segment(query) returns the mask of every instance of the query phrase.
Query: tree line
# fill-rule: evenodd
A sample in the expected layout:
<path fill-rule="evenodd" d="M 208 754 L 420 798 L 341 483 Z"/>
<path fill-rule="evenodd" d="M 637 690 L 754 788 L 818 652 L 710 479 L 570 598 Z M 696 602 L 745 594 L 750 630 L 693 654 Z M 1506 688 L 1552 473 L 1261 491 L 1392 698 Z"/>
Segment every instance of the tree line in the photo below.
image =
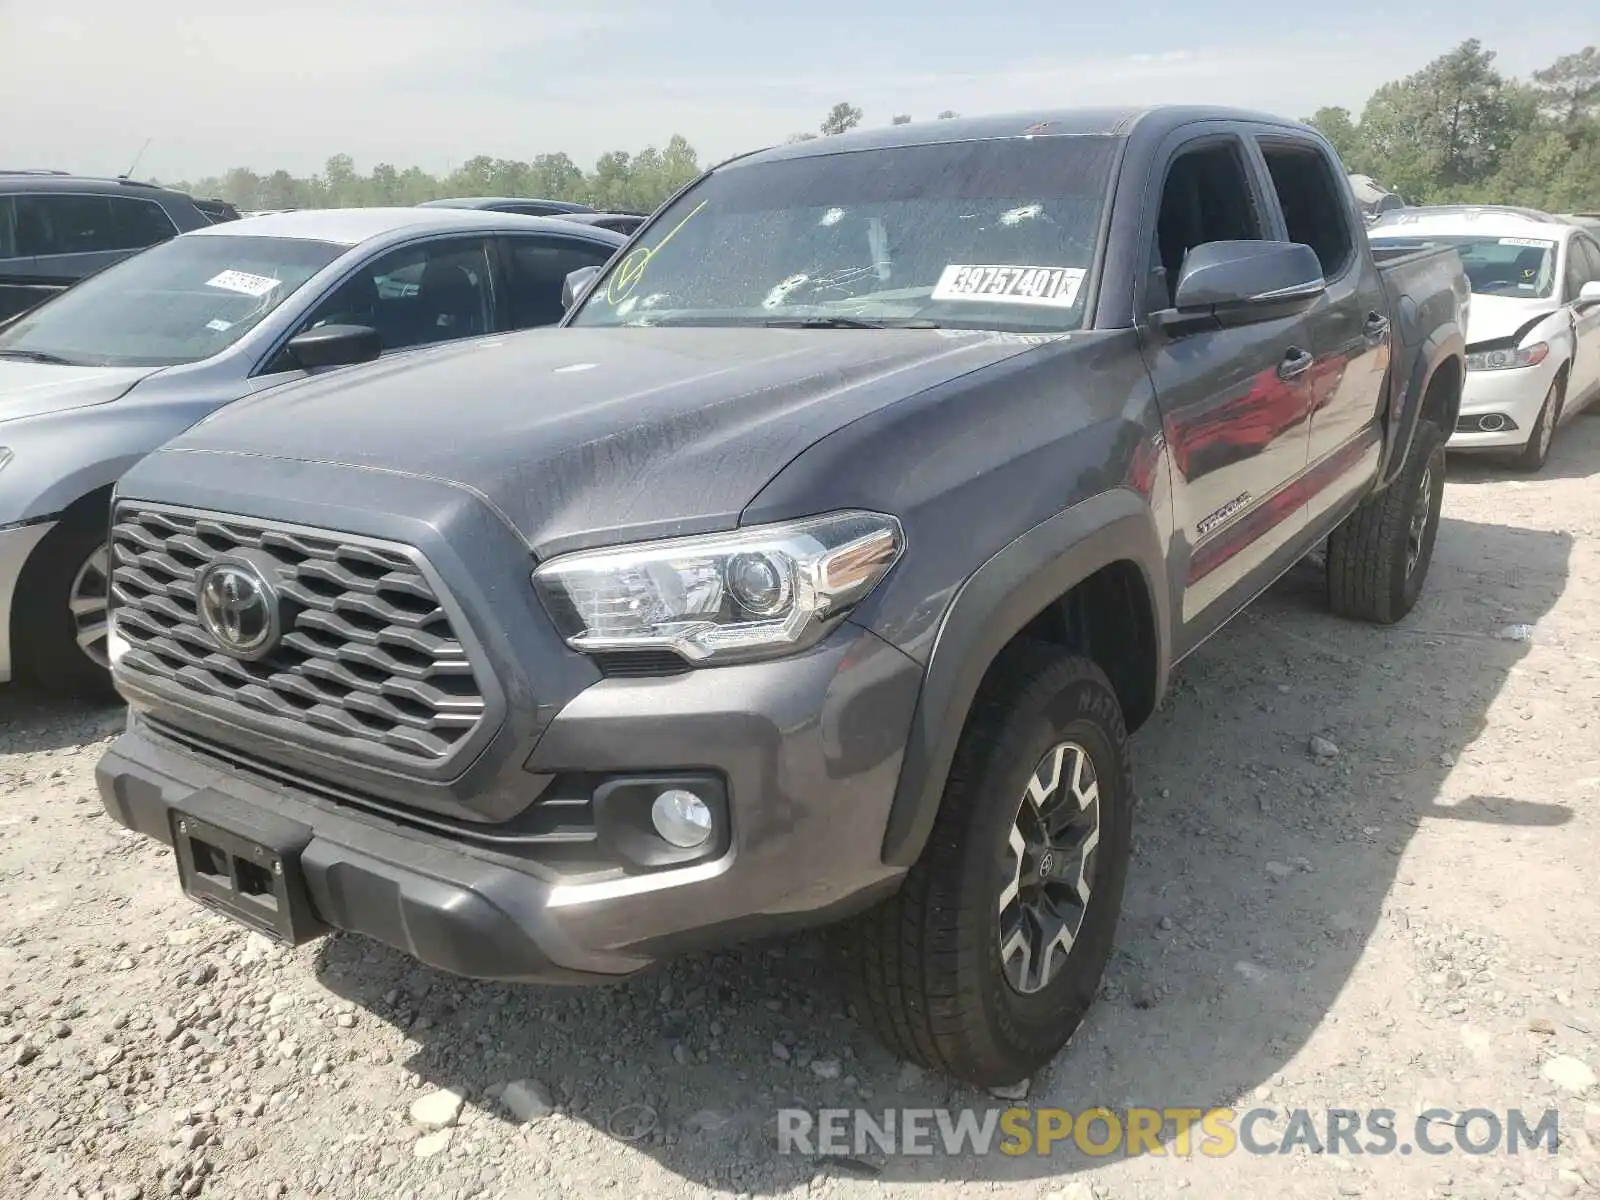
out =
<path fill-rule="evenodd" d="M 1554 211 L 1600 211 L 1600 53 L 1592 46 L 1563 56 L 1525 80 L 1507 77 L 1495 68 L 1495 53 L 1473 38 L 1404 79 L 1384 84 L 1369 98 L 1358 117 L 1343 107 L 1324 107 L 1306 119 L 1331 140 L 1351 172 L 1367 174 L 1411 203 L 1466 202 L 1518 204 Z M 245 167 L 177 185 L 197 195 L 223 198 L 244 209 L 403 205 L 452 196 L 523 196 L 582 202 L 604 211 L 650 211 L 703 170 L 697 152 L 685 137 L 675 134 L 663 148 L 606 152 L 586 171 L 563 152 L 538 154 L 528 161 L 477 155 L 443 175 L 381 162 L 364 175 L 345 153 L 329 157 L 321 173 L 305 179 L 280 169 L 264 175 Z M 789 142 L 841 134 L 862 124 L 863 109 L 843 101 L 832 108 L 815 130 L 790 134 Z M 892 124 L 910 123 L 910 114 L 895 114 Z M 936 115 L 943 120 L 959 115 L 948 109 Z"/>
<path fill-rule="evenodd" d="M 1471 38 L 1408 77 L 1382 85 L 1367 101 L 1358 118 L 1345 108 L 1324 107 L 1307 119 L 1333 143 L 1351 172 L 1366 174 L 1410 203 L 1490 203 L 1522 205 L 1551 212 L 1600 211 L 1600 54 L 1593 45 L 1565 55 L 1523 81 L 1496 70 L 1495 53 Z"/>
<path fill-rule="evenodd" d="M 220 175 L 172 184 L 197 196 L 223 198 L 242 210 L 327 207 L 413 205 L 429 200 L 463 196 L 513 196 L 581 202 L 603 211 L 649 212 L 703 170 L 698 154 L 685 137 L 675 134 L 663 149 L 650 146 L 638 152 L 613 151 L 600 156 L 592 170 L 584 171 L 566 152 L 542 153 L 527 161 L 478 155 L 440 176 L 414 166 L 403 168 L 380 162 L 367 175 L 359 172 L 349 154 L 330 156 L 321 173 L 305 179 L 280 169 L 264 175 L 247 167 L 236 167 Z M 843 101 L 832 108 L 815 132 L 799 132 L 787 139 L 791 142 L 846 132 L 862 123 L 862 109 Z M 894 124 L 909 123 L 911 116 L 894 115 Z M 938 115 L 943 120 L 959 115 L 948 109 Z"/>

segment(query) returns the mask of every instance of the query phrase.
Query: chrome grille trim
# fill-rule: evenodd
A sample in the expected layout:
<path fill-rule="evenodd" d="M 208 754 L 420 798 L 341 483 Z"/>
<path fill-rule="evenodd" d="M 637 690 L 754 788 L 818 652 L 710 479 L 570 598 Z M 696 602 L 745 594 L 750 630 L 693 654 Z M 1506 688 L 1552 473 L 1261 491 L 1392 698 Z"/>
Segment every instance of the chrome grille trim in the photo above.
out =
<path fill-rule="evenodd" d="M 115 670 L 133 685 L 232 725 L 392 770 L 436 774 L 474 744 L 499 696 L 475 646 L 462 638 L 466 623 L 431 566 L 415 548 L 378 539 L 205 511 L 123 501 L 114 512 L 112 530 L 112 603 L 118 634 L 129 646 Z M 277 648 L 260 661 L 243 661 L 222 652 L 197 620 L 195 583 L 200 570 L 221 556 L 241 553 L 264 566 L 285 602 L 284 634 Z"/>

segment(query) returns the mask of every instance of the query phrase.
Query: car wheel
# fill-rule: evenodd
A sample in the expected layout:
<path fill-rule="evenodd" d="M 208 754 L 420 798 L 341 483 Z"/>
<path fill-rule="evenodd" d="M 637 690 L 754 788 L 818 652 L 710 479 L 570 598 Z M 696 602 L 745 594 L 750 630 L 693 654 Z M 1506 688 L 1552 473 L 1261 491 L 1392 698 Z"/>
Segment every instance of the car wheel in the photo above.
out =
<path fill-rule="evenodd" d="M 891 1049 L 906 1059 L 981 1088 L 1013 1084 L 1043 1069 L 1073 1035 L 1093 1000 L 1110 953 L 1120 910 L 1130 848 L 1132 792 L 1128 738 L 1118 697 L 1097 665 L 1047 644 L 1020 642 L 1009 648 L 991 671 L 958 745 L 941 805 L 926 846 L 896 895 L 856 919 L 848 929 L 849 966 L 861 1018 Z"/>
<path fill-rule="evenodd" d="M 97 508 L 89 517 L 71 514 L 37 546 L 20 582 L 12 618 L 12 646 L 18 675 L 49 693 L 93 699 L 114 699 L 107 658 L 107 615 L 110 580 L 105 524 Z"/>
<path fill-rule="evenodd" d="M 1548 392 L 1535 423 L 1535 427 L 1523 449 L 1514 460 L 1515 467 L 1521 471 L 1531 473 L 1540 471 L 1546 464 L 1564 402 L 1564 376 L 1558 376 Z"/>
<path fill-rule="evenodd" d="M 1420 595 L 1431 562 L 1442 506 L 1446 464 L 1445 435 L 1433 421 L 1423 420 L 1418 423 L 1404 470 L 1385 490 L 1369 498 L 1335 529 L 1329 538 L 1326 568 L 1330 606 L 1339 615 L 1381 624 L 1396 623 L 1410 612 Z"/>

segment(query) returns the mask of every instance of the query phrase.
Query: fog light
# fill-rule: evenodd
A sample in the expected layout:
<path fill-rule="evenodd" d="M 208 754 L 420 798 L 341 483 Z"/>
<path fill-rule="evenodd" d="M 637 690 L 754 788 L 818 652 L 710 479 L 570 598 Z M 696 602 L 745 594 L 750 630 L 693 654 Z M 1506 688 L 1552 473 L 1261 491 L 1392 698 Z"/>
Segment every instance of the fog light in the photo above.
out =
<path fill-rule="evenodd" d="M 713 824 L 711 809 L 700 797 L 689 791 L 675 788 L 664 791 L 657 796 L 652 806 L 651 817 L 656 830 L 664 840 L 679 848 L 690 849 L 702 845 L 710 838 Z"/>

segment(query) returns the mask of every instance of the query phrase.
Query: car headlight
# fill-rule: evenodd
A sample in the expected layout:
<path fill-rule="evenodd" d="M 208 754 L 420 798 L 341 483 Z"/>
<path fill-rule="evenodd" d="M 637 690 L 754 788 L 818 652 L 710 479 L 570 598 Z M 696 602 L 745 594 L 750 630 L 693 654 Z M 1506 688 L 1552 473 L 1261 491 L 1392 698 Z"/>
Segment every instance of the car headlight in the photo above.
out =
<path fill-rule="evenodd" d="M 1537 365 L 1547 357 L 1550 348 L 1547 343 L 1541 342 L 1519 349 L 1499 349 L 1467 353 L 1466 358 L 1466 369 L 1473 371 L 1501 370 Z"/>
<path fill-rule="evenodd" d="M 815 641 L 833 621 L 866 596 L 889 571 L 904 549 L 903 531 L 895 518 L 866 512 L 845 512 L 712 535 L 661 540 L 556 557 L 533 572 L 532 581 L 567 644 L 582 652 L 671 650 L 693 664 L 770 657 L 796 651 Z"/>

